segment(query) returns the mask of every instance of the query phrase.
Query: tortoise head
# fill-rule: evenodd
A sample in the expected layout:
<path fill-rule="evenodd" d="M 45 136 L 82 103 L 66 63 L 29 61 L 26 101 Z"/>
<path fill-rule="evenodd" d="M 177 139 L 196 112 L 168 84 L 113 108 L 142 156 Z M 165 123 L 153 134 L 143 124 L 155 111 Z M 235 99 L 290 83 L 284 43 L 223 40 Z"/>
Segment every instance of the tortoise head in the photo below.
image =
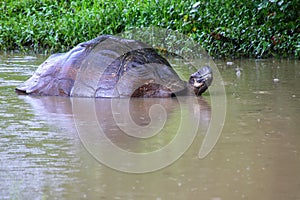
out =
<path fill-rule="evenodd" d="M 188 82 L 197 96 L 199 96 L 208 89 L 208 88 L 211 84 L 213 79 L 212 69 L 208 66 L 204 66 L 204 67 L 200 69 L 196 72 L 191 75 Z"/>

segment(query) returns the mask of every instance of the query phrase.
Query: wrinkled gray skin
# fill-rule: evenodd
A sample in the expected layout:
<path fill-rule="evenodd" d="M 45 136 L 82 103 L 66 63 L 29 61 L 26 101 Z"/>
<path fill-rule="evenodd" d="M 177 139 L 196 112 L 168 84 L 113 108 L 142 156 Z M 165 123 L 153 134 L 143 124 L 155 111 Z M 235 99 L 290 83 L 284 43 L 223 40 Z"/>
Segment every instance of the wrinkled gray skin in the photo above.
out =
<path fill-rule="evenodd" d="M 103 35 L 87 42 L 81 43 L 68 52 L 50 56 L 45 62 L 40 65 L 32 77 L 16 88 L 17 93 L 36 95 L 59 96 L 101 97 L 172 97 L 178 95 L 201 95 L 210 85 L 213 80 L 211 67 L 206 66 L 191 75 L 188 82 L 181 80 L 166 59 L 159 55 L 156 51 L 145 44 L 134 40 L 130 40 L 108 35 Z"/>

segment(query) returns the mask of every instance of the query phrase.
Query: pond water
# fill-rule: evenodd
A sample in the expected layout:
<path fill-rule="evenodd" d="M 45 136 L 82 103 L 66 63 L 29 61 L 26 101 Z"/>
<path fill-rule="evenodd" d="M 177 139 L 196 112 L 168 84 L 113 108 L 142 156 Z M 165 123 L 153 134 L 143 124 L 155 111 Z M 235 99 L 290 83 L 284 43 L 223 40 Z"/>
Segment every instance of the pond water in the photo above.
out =
<path fill-rule="evenodd" d="M 223 79 L 226 92 L 226 116 L 222 132 L 211 152 L 201 160 L 198 156 L 199 150 L 207 136 L 212 114 L 211 99 L 208 94 L 199 99 L 179 99 L 118 100 L 113 103 L 108 99 L 93 100 L 82 98 L 40 97 L 17 95 L 13 89 L 33 74 L 37 66 L 47 58 L 41 55 L 28 55 L 6 54 L 0 57 L 0 199 L 151 199 L 156 200 L 177 199 L 300 199 L 300 120 L 300 62 L 296 60 L 278 60 L 274 59 L 262 60 L 236 60 L 231 63 L 223 61 L 215 61 Z M 193 132 L 196 125 L 196 132 L 180 139 L 185 146 L 177 146 L 154 160 L 142 160 L 138 164 L 125 155 L 117 157 L 111 149 L 109 141 L 124 150 L 138 154 L 157 151 L 161 148 L 170 144 L 174 135 L 168 133 L 176 133 L 183 118 L 184 128 Z M 159 135 L 143 137 L 143 128 L 150 128 L 153 124 L 153 130 L 163 130 Z M 103 134 L 96 135 L 91 132 L 96 122 Z M 128 173 L 129 169 L 144 171 L 149 173 Z M 129 108 L 132 117 L 125 117 L 127 110 L 123 108 Z M 132 132 L 140 138 L 124 134 L 124 132 Z M 132 121 L 139 126 L 130 130 Z M 155 166 L 159 163 L 170 164 L 167 166 Z M 159 169 L 151 172 L 149 166 Z M 161 105 L 164 109 L 157 107 L 151 105 Z M 119 163 L 122 170 L 118 169 Z"/>

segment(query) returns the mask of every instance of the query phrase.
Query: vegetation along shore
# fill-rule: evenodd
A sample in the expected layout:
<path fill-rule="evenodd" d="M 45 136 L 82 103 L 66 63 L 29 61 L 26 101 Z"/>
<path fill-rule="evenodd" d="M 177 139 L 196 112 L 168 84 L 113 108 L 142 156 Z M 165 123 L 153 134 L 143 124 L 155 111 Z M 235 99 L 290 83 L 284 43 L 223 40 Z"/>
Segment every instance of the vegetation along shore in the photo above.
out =
<path fill-rule="evenodd" d="M 112 1 L 98 0 L 55 1 L 51 0 L 21 0 L 17 1 L 5 0 L 0 3 L 0 51 L 32 51 L 46 53 L 51 53 L 65 51 L 73 47 L 78 43 L 89 40 L 101 34 L 116 34 L 137 27 L 155 26 L 177 30 L 193 38 L 214 57 L 232 58 L 249 57 L 255 58 L 280 57 L 300 58 L 300 5 L 299 0 L 209 0 L 196 1 L 188 0 L 183 1 L 175 0 L 154 1 L 150 0 L 129 0 L 125 1 L 119 0 Z"/>

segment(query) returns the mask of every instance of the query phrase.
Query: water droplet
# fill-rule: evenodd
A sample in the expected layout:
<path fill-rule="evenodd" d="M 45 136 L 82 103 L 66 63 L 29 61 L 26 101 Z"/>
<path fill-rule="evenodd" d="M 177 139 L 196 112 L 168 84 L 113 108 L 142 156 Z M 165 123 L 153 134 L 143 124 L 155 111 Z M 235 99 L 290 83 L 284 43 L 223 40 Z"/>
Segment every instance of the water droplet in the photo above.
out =
<path fill-rule="evenodd" d="M 239 68 L 234 69 L 236 70 L 236 76 L 239 77 L 241 76 L 241 69 Z"/>

